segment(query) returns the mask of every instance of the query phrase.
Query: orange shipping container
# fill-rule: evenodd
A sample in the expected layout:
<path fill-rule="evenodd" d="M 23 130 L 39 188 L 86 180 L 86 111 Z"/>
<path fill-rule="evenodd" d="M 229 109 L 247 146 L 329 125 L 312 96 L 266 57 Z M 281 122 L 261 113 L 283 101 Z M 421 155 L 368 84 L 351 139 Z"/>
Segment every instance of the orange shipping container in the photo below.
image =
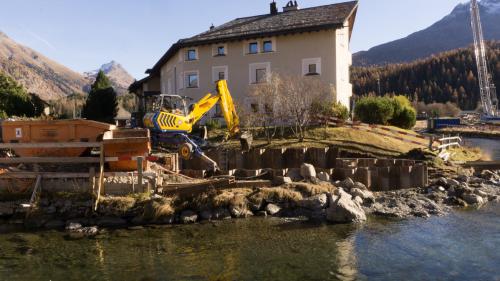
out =
<path fill-rule="evenodd" d="M 4 143 L 29 143 L 74 142 L 93 142 L 100 141 L 105 132 L 117 128 L 113 125 L 89 120 L 78 119 L 80 120 L 34 120 L 4 121 L 1 123 L 2 131 L 2 138 Z M 15 152 L 18 156 L 23 157 L 76 157 L 82 155 L 86 150 L 86 148 L 31 148 L 29 149 L 16 149 Z"/>
<path fill-rule="evenodd" d="M 151 150 L 150 137 L 149 130 L 145 129 L 121 129 L 117 130 L 111 131 L 105 133 L 103 138 L 105 157 L 136 157 L 140 156 L 144 157 L 148 156 Z M 109 166 L 112 171 L 133 171 L 137 170 L 137 161 L 131 160 L 122 160 L 114 162 L 109 162 Z M 144 159 L 143 168 L 145 169 L 147 163 Z"/>

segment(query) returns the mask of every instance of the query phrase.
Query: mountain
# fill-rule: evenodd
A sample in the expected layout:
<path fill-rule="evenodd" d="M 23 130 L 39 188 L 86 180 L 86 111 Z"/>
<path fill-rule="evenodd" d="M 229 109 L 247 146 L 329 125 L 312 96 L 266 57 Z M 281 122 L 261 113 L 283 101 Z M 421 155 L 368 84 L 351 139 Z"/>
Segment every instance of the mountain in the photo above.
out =
<path fill-rule="evenodd" d="M 456 50 L 448 51 L 409 63 L 393 64 L 375 67 L 354 67 L 351 74 L 353 83 L 353 90 L 357 96 L 378 94 L 380 84 L 380 94 L 402 94 L 407 96 L 411 99 L 427 103 L 442 103 L 451 102 L 459 105 L 462 110 L 474 110 L 480 101 L 479 86 L 474 51 L 470 48 L 462 48 Z M 489 61 L 489 68 L 494 79 L 495 85 L 500 86 L 500 41 L 486 43 Z M 497 94 L 500 100 L 500 90 Z"/>
<path fill-rule="evenodd" d="M 101 69 L 111 81 L 116 91 L 120 95 L 128 93 L 128 87 L 133 83 L 135 79 L 118 63 L 114 61 L 102 65 L 99 69 L 84 73 L 85 77 L 92 82 L 94 81 L 97 74 Z"/>
<path fill-rule="evenodd" d="M 88 81 L 80 74 L 52 60 L 33 50 L 18 43 L 11 39 L 4 33 L 0 32 L 0 72 L 6 73 L 20 83 L 30 92 L 39 95 L 42 99 L 49 100 L 56 99 L 74 92 L 82 92 Z"/>
<path fill-rule="evenodd" d="M 358 52 L 353 55 L 353 65 L 358 66 L 381 65 L 391 63 L 407 62 L 422 58 L 445 51 L 465 47 L 473 43 L 473 38 L 471 24 L 470 7 L 470 3 L 457 5 L 451 13 L 431 26 L 425 29 L 412 34 L 404 38 L 374 47 L 366 51 Z M 500 0 L 482 0 L 479 3 L 484 34 L 486 40 L 500 40 Z"/>

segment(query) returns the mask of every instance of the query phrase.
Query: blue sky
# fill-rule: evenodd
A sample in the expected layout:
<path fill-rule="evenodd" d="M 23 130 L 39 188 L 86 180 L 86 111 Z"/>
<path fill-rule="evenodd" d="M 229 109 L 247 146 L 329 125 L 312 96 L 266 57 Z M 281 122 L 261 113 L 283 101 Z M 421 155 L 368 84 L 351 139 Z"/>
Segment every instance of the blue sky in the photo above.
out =
<path fill-rule="evenodd" d="M 135 78 L 143 78 L 145 69 L 153 65 L 174 42 L 181 38 L 189 37 L 207 30 L 211 24 L 219 25 L 234 18 L 268 13 L 270 0 L 101 0 L 0 0 L 0 30 L 15 40 L 36 50 L 60 63 L 80 72 L 96 69 L 102 64 L 114 60 L 119 61 Z M 361 0 L 351 46 L 353 52 L 368 49 L 376 45 L 406 36 L 411 33 L 424 28 L 445 16 L 458 4 L 466 0 Z M 298 0 L 300 7 L 307 7 L 342 2 L 337 0 Z M 284 6 L 287 0 L 277 0 L 279 6 Z"/>

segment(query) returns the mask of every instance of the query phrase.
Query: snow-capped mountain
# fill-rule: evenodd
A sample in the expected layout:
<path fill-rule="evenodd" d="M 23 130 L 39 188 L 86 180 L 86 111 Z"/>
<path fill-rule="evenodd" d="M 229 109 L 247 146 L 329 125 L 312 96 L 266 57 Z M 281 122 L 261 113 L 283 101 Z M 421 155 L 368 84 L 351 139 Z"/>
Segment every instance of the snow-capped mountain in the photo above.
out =
<path fill-rule="evenodd" d="M 407 62 L 422 58 L 445 51 L 468 46 L 473 43 L 473 38 L 471 26 L 470 7 L 470 3 L 464 3 L 456 6 L 450 14 L 426 29 L 414 33 L 404 38 L 374 47 L 367 51 L 359 52 L 353 55 L 353 62 L 354 66 L 379 65 L 390 63 Z M 500 40 L 500 0 L 483 0 L 479 2 L 482 23 L 484 34 L 486 40 Z"/>
<path fill-rule="evenodd" d="M 134 79 L 120 64 L 113 60 L 111 62 L 104 64 L 98 69 L 84 73 L 84 76 L 92 82 L 94 81 L 97 74 L 101 69 L 111 81 L 114 87 L 118 94 L 123 94 L 128 93 L 128 89 L 129 85 L 133 83 Z"/>

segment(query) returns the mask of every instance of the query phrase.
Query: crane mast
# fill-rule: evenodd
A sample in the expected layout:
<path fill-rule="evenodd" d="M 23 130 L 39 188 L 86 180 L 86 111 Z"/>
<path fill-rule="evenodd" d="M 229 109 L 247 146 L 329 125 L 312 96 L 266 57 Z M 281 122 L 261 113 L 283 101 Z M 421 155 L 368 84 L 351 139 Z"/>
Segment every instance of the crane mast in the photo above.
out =
<path fill-rule="evenodd" d="M 471 0 L 471 21 L 474 39 L 474 47 L 478 72 L 478 76 L 480 89 L 480 93 L 483 110 L 483 112 L 486 118 L 492 118 L 500 116 L 498 109 L 498 101 L 496 93 L 496 89 L 491 76 L 488 70 L 488 65 L 485 45 L 480 16 L 479 7 L 477 0 Z"/>

